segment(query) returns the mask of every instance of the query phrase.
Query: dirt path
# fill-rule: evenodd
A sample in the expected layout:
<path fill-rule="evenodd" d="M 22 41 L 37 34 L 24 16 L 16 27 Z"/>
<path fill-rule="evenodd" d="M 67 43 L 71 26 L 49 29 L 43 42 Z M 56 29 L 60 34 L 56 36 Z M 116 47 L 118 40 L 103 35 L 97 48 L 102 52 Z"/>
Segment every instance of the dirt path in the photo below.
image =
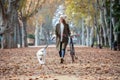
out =
<path fill-rule="evenodd" d="M 36 57 L 36 53 L 39 49 L 39 47 L 36 48 L 34 47 L 30 48 L 26 48 L 14 49 L 8 49 L 0 50 L 0 80 L 120 80 L 120 51 L 112 51 L 108 49 L 100 49 L 84 47 L 77 47 L 75 48 L 76 52 L 77 57 L 78 55 L 78 60 L 74 63 L 71 62 L 71 58 L 69 54 L 69 51 L 67 51 L 65 56 L 65 60 L 64 64 L 60 64 L 60 59 L 56 50 L 55 47 L 50 47 L 47 49 L 46 64 L 46 65 L 41 66 L 38 62 Z"/>

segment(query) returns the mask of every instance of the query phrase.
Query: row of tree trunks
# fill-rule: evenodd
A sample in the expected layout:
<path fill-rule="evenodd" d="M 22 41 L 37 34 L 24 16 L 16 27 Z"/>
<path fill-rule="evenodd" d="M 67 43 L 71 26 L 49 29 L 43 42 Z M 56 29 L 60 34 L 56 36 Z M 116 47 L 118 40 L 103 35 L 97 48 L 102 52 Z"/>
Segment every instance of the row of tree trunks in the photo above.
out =
<path fill-rule="evenodd" d="M 8 7 L 5 11 L 4 7 L 1 7 L 0 11 L 0 22 L 2 26 L 0 26 L 1 32 L 0 30 L 1 38 L 1 48 L 14 48 L 18 47 L 19 44 L 19 47 L 23 47 L 27 46 L 27 42 L 26 39 L 27 41 L 26 37 L 27 39 L 26 35 L 27 37 L 26 29 L 26 25 L 27 21 L 25 20 L 22 21 L 24 26 L 23 25 L 21 29 L 20 24 L 18 18 L 18 6 L 19 0 L 13 0 L 15 1 L 9 0 L 8 3 Z M 1 2 L 0 6 L 3 5 L 4 2 L 2 2 L 0 1 Z M 1 17 L 2 16 L 3 16 L 6 15 L 5 17 Z M 21 40 L 22 38 L 23 40 L 23 41 Z"/>

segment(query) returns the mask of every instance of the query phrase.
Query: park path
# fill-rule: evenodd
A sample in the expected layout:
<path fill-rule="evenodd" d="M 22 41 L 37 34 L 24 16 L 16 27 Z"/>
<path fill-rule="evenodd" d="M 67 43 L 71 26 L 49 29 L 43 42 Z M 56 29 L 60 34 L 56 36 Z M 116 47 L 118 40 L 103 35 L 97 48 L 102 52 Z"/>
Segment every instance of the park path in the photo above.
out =
<path fill-rule="evenodd" d="M 10 49 L 6 49 L 0 50 L 0 80 L 120 80 L 120 51 L 113 51 L 109 49 L 103 48 L 105 49 L 89 48 L 91 47 L 77 46 L 75 48 L 76 54 L 78 57 L 74 64 L 73 62 L 72 64 L 71 59 L 68 49 L 69 51 L 69 48 L 67 49 L 65 57 L 65 61 L 64 64 L 60 64 L 60 59 L 58 55 L 58 53 L 54 45 L 47 47 L 46 65 L 40 66 L 40 65 L 37 60 L 36 56 L 36 52 L 41 48 L 45 46 L 34 47 Z"/>

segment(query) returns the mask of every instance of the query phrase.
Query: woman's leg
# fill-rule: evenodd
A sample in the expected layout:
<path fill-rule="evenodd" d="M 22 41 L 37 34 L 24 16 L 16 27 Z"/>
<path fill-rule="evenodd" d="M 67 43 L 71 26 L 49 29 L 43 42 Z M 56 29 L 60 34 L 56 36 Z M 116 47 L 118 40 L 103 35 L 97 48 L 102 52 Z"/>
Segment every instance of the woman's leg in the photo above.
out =
<path fill-rule="evenodd" d="M 61 56 L 63 59 L 65 55 L 65 49 L 62 49 Z"/>
<path fill-rule="evenodd" d="M 59 56 L 62 57 L 62 42 L 60 42 L 60 47 Z"/>
<path fill-rule="evenodd" d="M 67 44 L 66 43 L 62 43 L 62 44 L 61 48 L 62 46 L 60 55 L 61 59 L 61 63 L 63 63 L 64 59 L 66 46 Z"/>

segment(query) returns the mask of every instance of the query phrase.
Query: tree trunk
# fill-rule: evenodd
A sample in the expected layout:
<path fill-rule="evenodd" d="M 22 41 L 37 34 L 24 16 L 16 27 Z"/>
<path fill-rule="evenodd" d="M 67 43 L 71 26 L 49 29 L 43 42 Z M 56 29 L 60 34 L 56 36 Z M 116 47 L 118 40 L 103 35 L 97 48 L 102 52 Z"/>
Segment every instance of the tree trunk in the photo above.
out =
<path fill-rule="evenodd" d="M 100 26 L 99 34 L 100 38 L 100 45 L 102 45 L 103 47 L 104 43 L 104 39 L 103 35 L 104 35 L 102 26 Z"/>
<path fill-rule="evenodd" d="M 90 46 L 90 27 L 87 26 L 86 29 L 87 32 L 86 43 L 87 46 Z"/>
<path fill-rule="evenodd" d="M 81 35 L 78 34 L 81 34 L 80 30 L 79 32 L 78 30 L 77 35 L 78 33 L 77 41 L 79 45 L 83 44 L 81 42 Z"/>
<path fill-rule="evenodd" d="M 13 42 L 13 38 L 14 40 L 13 35 L 15 34 L 11 33 L 7 33 L 6 36 L 7 34 L 6 42 L 7 40 L 7 44 L 6 48 L 13 48 L 13 44 L 14 46 Z"/>
<path fill-rule="evenodd" d="M 108 14 L 108 12 L 106 2 L 108 0 L 105 0 L 105 1 L 104 14 L 105 21 L 106 29 L 106 43 L 108 47 L 109 43 L 109 41 L 110 37 L 109 39 L 110 36 L 108 32 L 109 28 L 107 20 Z"/>
<path fill-rule="evenodd" d="M 82 45 L 85 45 L 85 37 L 84 30 L 85 32 L 84 23 L 84 19 L 82 17 Z"/>
<path fill-rule="evenodd" d="M 40 44 L 39 35 L 40 31 L 39 33 L 40 30 L 38 25 L 38 21 L 36 21 L 36 25 L 35 34 L 35 46 L 38 46 Z"/>
<path fill-rule="evenodd" d="M 94 27 L 92 27 L 90 33 L 90 46 L 93 47 L 94 45 Z"/>
<path fill-rule="evenodd" d="M 22 27 L 22 47 L 27 47 L 28 46 L 27 43 L 27 33 L 26 29 L 27 25 L 27 20 L 24 16 L 22 19 L 23 26 Z"/>
<path fill-rule="evenodd" d="M 106 32 L 107 29 L 105 24 L 104 11 L 102 10 L 100 10 L 100 15 L 101 23 L 103 31 L 104 42 L 103 46 L 104 44 L 106 47 L 107 43 L 107 30 Z"/>
<path fill-rule="evenodd" d="M 15 17 L 14 21 L 15 19 L 14 24 L 14 47 L 17 48 L 19 46 L 17 46 L 19 42 L 20 38 L 18 37 L 20 36 L 19 31 L 19 27 L 18 14 L 16 9 L 14 16 Z M 19 38 L 19 39 L 18 40 L 18 38 Z"/>
<path fill-rule="evenodd" d="M 17 34 L 16 32 L 17 36 L 17 46 L 18 48 L 22 47 L 22 36 L 21 29 L 19 21 L 18 20 L 17 29 Z"/>
<path fill-rule="evenodd" d="M 52 32 L 52 16 L 48 14 L 46 15 L 45 20 L 46 23 L 43 25 L 44 26 L 45 34 L 47 34 L 47 37 L 46 37 L 47 38 L 47 42 L 50 43 L 50 32 Z M 46 36 L 46 35 L 45 36 Z"/>
<path fill-rule="evenodd" d="M 0 35 L 1 37 L 1 49 L 4 49 L 5 39 L 4 34 L 2 34 Z"/>
<path fill-rule="evenodd" d="M 2 49 L 4 48 L 5 39 L 5 35 L 4 32 L 5 34 L 6 24 L 5 15 L 3 7 L 2 1 L 0 1 L 0 40 L 1 40 L 0 44 Z"/>
<path fill-rule="evenodd" d="M 39 38 L 40 36 L 40 42 L 41 40 L 40 44 L 46 44 L 48 37 L 47 31 L 46 30 L 44 26 L 45 26 L 43 23 L 40 29 L 40 33 Z"/>
<path fill-rule="evenodd" d="M 100 12 L 100 16 L 101 24 L 103 32 L 103 37 L 101 34 L 101 43 L 106 46 L 107 46 L 107 27 L 105 26 L 107 26 L 105 22 L 106 12 L 105 14 L 106 10 L 105 12 L 106 8 L 105 7 L 105 2 L 107 1 L 103 0 L 100 0 L 102 1 L 98 1 L 98 3 L 97 3 L 99 7 Z M 102 37 L 104 39 L 104 43 L 102 43 Z"/>
<path fill-rule="evenodd" d="M 98 27 L 99 27 L 98 24 L 96 14 L 94 17 L 94 24 L 95 28 L 96 38 L 97 41 L 96 42 L 97 44 L 95 45 L 99 45 L 100 43 L 100 37 Z"/>
<path fill-rule="evenodd" d="M 20 1 L 16 0 L 12 1 L 14 0 L 8 0 L 8 8 L 4 10 L 2 10 L 3 11 L 2 13 L 4 13 L 4 14 L 2 14 L 3 18 L 2 23 L 4 23 L 4 28 L 2 28 L 2 34 L 3 32 L 2 37 L 3 37 L 2 40 L 4 40 L 0 42 L 2 42 L 1 46 L 2 44 L 2 48 L 5 48 L 3 47 L 8 48 L 16 48 L 17 46 L 18 36 L 17 31 L 18 33 L 18 23 L 19 25 L 18 18 L 18 11 L 17 13 L 18 7 L 18 2 Z M 0 0 L 0 4 L 1 6 L 1 2 Z M 5 3 L 2 4 L 5 5 Z M 3 6 L 2 8 L 4 8 Z M 1 13 L 0 11 L 0 15 Z M 1 24 L 1 20 L 0 22 Z M 1 30 L 0 32 L 1 34 Z M 4 12 L 7 12 L 5 13 Z"/>
<path fill-rule="evenodd" d="M 16 23 L 15 22 L 16 18 L 15 20 L 16 16 L 15 18 L 16 15 L 15 15 L 17 11 L 15 7 L 13 2 L 10 0 L 9 1 L 8 10 L 7 14 L 8 12 L 8 22 L 7 20 L 8 24 L 8 28 L 6 34 L 6 40 L 7 44 L 6 48 L 13 48 L 14 46 L 14 37 L 15 33 L 14 35 L 15 25 Z M 15 41 L 15 43 L 16 43 L 16 42 Z"/>

